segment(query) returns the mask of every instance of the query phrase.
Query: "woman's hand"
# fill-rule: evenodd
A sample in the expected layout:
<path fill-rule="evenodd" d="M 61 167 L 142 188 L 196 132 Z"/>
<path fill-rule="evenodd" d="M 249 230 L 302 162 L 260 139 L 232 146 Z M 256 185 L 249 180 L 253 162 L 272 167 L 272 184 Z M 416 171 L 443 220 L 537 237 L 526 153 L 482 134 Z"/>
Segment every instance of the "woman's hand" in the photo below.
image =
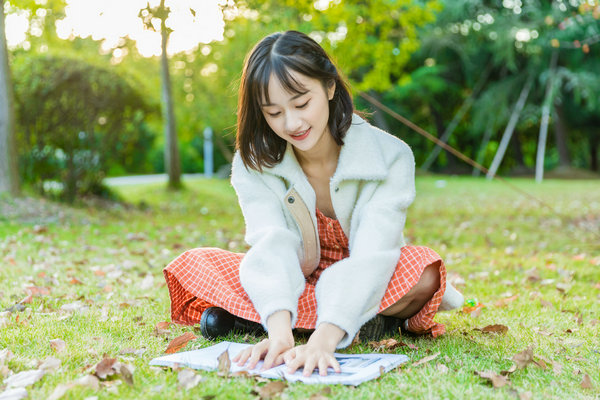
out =
<path fill-rule="evenodd" d="M 263 340 L 257 344 L 244 350 L 233 358 L 233 362 L 237 362 L 238 366 L 242 366 L 248 361 L 248 369 L 254 369 L 260 360 L 265 359 L 261 370 L 266 370 L 272 367 L 283 363 L 283 354 L 294 347 L 294 341 L 291 326 L 291 315 L 289 311 L 277 311 L 267 318 L 267 324 L 269 335 L 268 339 Z"/>
<path fill-rule="evenodd" d="M 293 348 L 294 344 L 293 338 L 290 340 L 276 338 L 276 339 L 267 338 L 255 345 L 244 350 L 233 358 L 233 362 L 237 362 L 238 366 L 242 366 L 248 362 L 247 369 L 254 369 L 260 360 L 265 359 L 261 370 L 266 370 L 274 366 L 280 365 L 284 362 L 283 358 L 283 354 L 287 351 Z"/>
<path fill-rule="evenodd" d="M 339 364 L 335 358 L 333 352 L 308 343 L 304 345 L 297 346 L 283 354 L 283 359 L 288 367 L 288 373 L 293 374 L 298 368 L 303 367 L 303 375 L 307 377 L 311 375 L 317 367 L 321 376 L 326 376 L 328 368 L 332 367 L 336 373 L 342 372 Z"/>
<path fill-rule="evenodd" d="M 294 373 L 298 368 L 303 367 L 303 375 L 309 377 L 317 367 L 321 376 L 326 376 L 328 368 L 332 367 L 336 373 L 342 372 L 340 366 L 333 354 L 337 345 L 346 333 L 343 330 L 334 325 L 327 323 L 323 323 L 314 331 L 306 345 L 300 345 L 288 351 L 283 355 L 283 359 L 288 367 L 288 373 Z"/>

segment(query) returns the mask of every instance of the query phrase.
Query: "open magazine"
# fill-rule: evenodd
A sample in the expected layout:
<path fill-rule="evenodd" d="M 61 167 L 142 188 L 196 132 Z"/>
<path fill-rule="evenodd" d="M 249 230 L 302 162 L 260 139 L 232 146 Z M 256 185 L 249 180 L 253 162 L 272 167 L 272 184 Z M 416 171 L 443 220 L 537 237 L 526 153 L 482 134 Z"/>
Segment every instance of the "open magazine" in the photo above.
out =
<path fill-rule="evenodd" d="M 261 372 L 262 360 L 255 369 L 249 370 L 245 367 L 239 367 L 236 363 L 231 362 L 230 373 L 245 371 L 251 374 L 259 375 L 264 378 L 281 379 L 292 382 L 299 381 L 310 384 L 334 384 L 357 385 L 363 382 L 374 379 L 403 363 L 408 362 L 408 356 L 396 354 L 379 354 L 375 353 L 365 354 L 346 354 L 334 353 L 341 367 L 341 373 L 336 373 L 330 368 L 327 376 L 320 376 L 317 369 L 310 377 L 303 377 L 301 368 L 292 374 L 287 373 L 287 368 L 285 364 Z M 218 358 L 227 350 L 230 358 L 235 357 L 240 351 L 252 345 L 232 342 L 222 342 L 206 348 L 167 355 L 156 358 L 150 361 L 150 365 L 171 367 L 177 366 L 187 366 L 191 368 L 211 371 L 218 369 Z"/>

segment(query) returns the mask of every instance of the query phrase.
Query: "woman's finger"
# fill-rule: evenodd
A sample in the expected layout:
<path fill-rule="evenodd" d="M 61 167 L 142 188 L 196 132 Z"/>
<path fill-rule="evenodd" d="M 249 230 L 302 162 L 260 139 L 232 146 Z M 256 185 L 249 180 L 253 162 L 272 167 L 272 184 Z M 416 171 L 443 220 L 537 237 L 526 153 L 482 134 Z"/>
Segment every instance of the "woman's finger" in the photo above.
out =
<path fill-rule="evenodd" d="M 251 355 L 249 360 L 248 369 L 254 369 L 260 360 L 268 350 L 268 340 L 266 344 L 264 341 L 263 341 L 253 347 L 252 351 L 252 355 Z"/>
<path fill-rule="evenodd" d="M 302 357 L 297 356 L 289 362 L 288 367 L 288 373 L 292 374 L 295 373 L 298 368 L 303 365 L 304 361 L 300 358 Z"/>
<path fill-rule="evenodd" d="M 316 366 L 316 361 L 313 357 L 309 357 L 304 361 L 303 375 L 306 377 L 311 376 Z"/>
<path fill-rule="evenodd" d="M 233 360 L 233 361 L 238 363 L 239 366 L 243 366 L 245 364 L 249 357 L 251 353 L 252 349 L 252 347 L 250 347 L 240 352 Z"/>
<path fill-rule="evenodd" d="M 339 363 L 335 356 L 329 356 L 331 357 L 331 361 L 330 364 L 333 368 L 336 373 L 341 373 L 341 368 Z"/>
<path fill-rule="evenodd" d="M 326 376 L 328 371 L 328 368 L 331 363 L 329 362 L 331 361 L 324 357 L 320 357 L 318 363 L 319 374 L 322 376 Z"/>

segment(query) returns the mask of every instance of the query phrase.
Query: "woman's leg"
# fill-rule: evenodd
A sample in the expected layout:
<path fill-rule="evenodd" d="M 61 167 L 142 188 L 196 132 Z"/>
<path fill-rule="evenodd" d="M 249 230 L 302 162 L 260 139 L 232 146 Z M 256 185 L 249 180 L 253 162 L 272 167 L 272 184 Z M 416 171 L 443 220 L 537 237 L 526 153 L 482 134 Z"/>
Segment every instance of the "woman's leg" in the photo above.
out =
<path fill-rule="evenodd" d="M 436 261 L 425 268 L 418 282 L 401 298 L 396 302 L 381 312 L 380 314 L 397 318 L 404 319 L 410 318 L 422 309 L 440 287 L 440 261 Z"/>

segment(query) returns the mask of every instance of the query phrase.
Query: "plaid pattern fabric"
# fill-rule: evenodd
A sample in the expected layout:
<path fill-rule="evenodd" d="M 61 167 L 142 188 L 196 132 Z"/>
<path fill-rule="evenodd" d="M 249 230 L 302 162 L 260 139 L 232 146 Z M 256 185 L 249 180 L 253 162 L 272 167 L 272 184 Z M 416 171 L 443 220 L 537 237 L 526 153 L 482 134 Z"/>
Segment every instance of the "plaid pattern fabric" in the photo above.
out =
<path fill-rule="evenodd" d="M 171 301 L 171 317 L 173 322 L 189 325 L 198 323 L 204 310 L 212 306 L 218 306 L 239 317 L 260 323 L 259 316 L 241 285 L 239 278 L 239 266 L 244 254 L 231 252 L 216 248 L 197 248 L 185 252 L 170 263 L 163 271 L 169 290 Z M 392 305 L 405 295 L 418 281 L 426 266 L 439 262 L 441 287 L 427 304 L 415 315 L 408 320 L 408 327 L 411 332 L 420 333 L 431 333 L 435 338 L 445 332 L 445 326 L 433 321 L 445 290 L 446 282 L 446 269 L 440 257 L 431 249 L 418 246 L 404 246 L 395 271 L 380 305 L 379 313 Z M 336 262 L 349 256 L 348 241 L 338 221 L 327 217 L 317 210 L 318 230 L 321 248 L 321 258 L 318 267 L 306 280 L 305 289 L 299 300 L 296 328 L 314 329 L 317 318 L 316 311 L 315 285 L 324 269 Z"/>

